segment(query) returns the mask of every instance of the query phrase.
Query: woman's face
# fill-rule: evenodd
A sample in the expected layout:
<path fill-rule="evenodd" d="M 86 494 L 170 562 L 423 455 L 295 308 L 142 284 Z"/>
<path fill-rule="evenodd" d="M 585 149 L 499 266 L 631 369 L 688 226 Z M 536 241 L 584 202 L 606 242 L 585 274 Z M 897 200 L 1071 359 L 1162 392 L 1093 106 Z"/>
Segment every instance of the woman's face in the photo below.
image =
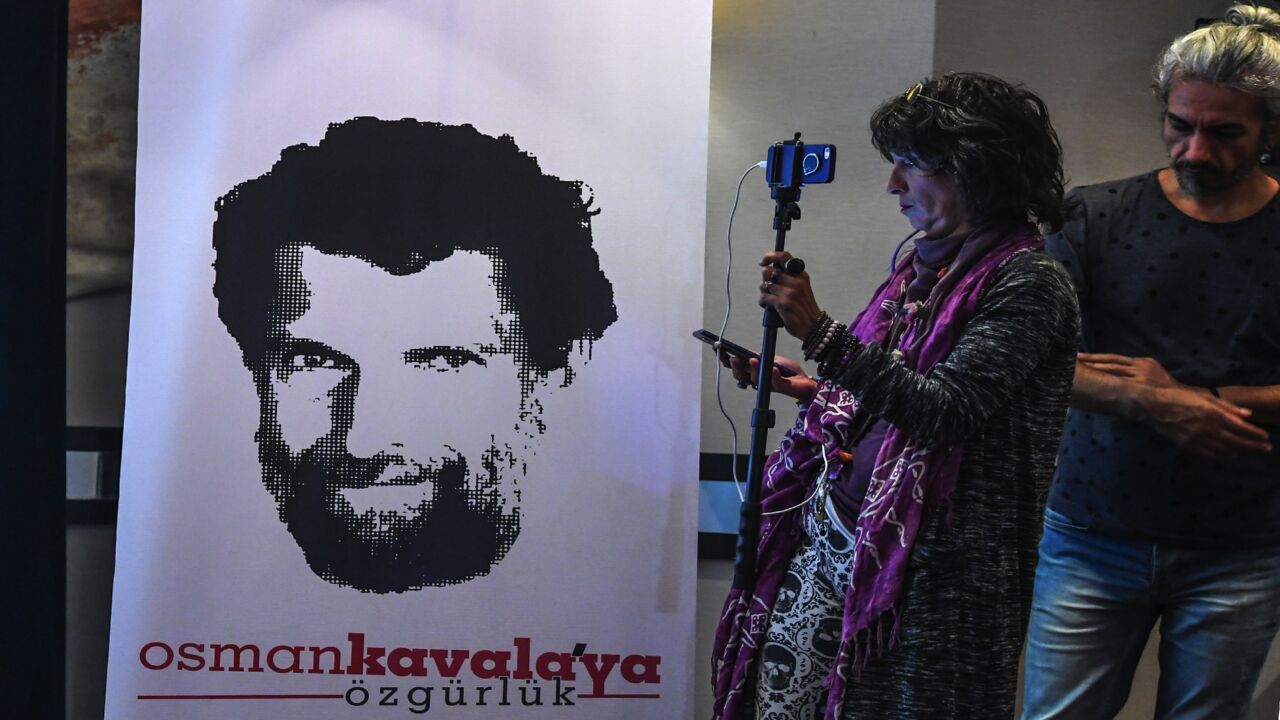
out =
<path fill-rule="evenodd" d="M 901 211 L 916 230 L 923 231 L 926 238 L 942 238 L 973 229 L 959 186 L 951 176 L 944 172 L 936 172 L 923 166 L 915 157 L 891 153 L 893 165 L 887 185 L 887 191 L 898 199 Z"/>

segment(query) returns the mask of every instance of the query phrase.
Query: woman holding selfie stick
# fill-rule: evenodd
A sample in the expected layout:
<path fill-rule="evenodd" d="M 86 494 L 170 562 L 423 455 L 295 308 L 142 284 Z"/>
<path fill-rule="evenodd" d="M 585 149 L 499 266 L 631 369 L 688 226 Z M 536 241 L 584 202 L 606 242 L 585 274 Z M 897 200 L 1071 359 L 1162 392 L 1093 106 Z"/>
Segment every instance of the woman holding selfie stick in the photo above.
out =
<path fill-rule="evenodd" d="M 919 236 L 863 311 L 847 326 L 822 310 L 806 274 L 779 271 L 791 255 L 779 251 L 763 257 L 759 303 L 777 309 L 787 332 L 802 340 L 806 360 L 817 362 L 817 374 L 781 379 L 775 369 L 773 389 L 800 402 L 799 418 L 764 467 L 763 514 L 755 593 L 731 592 L 719 627 L 713 659 L 717 718 L 1007 718 L 1013 713 L 1019 652 L 1029 611 L 1041 515 L 1071 390 L 1079 323 L 1074 290 L 1063 268 L 1046 256 L 1036 224 L 1053 230 L 1063 221 L 1061 149 L 1042 100 L 1028 90 L 988 75 L 958 72 L 926 81 L 883 103 L 870 118 L 873 144 L 891 165 L 887 189 Z M 756 367 L 723 357 L 740 381 L 753 381 Z"/>

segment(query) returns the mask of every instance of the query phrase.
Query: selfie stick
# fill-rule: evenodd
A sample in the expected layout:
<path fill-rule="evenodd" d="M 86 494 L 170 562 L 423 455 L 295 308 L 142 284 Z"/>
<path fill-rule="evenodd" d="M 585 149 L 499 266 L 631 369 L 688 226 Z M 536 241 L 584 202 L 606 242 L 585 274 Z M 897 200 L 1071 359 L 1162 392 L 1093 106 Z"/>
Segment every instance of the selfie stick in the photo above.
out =
<path fill-rule="evenodd" d="M 742 503 L 736 551 L 733 587 L 748 592 L 755 588 L 756 566 L 761 517 L 760 499 L 768 431 L 775 425 L 775 413 L 769 408 L 777 331 L 784 324 L 774 307 L 765 307 L 763 321 L 763 334 L 756 387 L 756 402 L 751 421 L 752 435 L 746 496 Z M 786 169 L 781 162 L 771 163 L 771 173 L 767 179 L 775 205 L 773 227 L 776 232 L 775 251 L 784 251 L 785 237 L 793 219 L 798 220 L 801 214 L 798 202 L 803 176 L 803 144 L 798 131 L 792 140 L 777 144 L 781 146 L 794 145 L 791 167 Z M 774 159 L 785 157 L 781 147 L 774 146 Z"/>

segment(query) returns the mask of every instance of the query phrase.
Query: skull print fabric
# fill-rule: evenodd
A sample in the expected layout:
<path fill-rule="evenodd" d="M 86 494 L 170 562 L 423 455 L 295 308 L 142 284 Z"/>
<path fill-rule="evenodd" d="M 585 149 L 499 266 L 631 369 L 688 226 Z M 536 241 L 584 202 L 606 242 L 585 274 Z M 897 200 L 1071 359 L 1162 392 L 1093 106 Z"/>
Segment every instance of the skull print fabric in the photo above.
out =
<path fill-rule="evenodd" d="M 821 717 L 827 689 L 825 682 L 831 671 L 838 651 L 845 589 L 848 583 L 852 556 L 852 541 L 832 518 L 829 508 L 807 513 L 805 546 L 793 561 L 782 583 L 762 651 L 756 690 L 757 720 L 789 720 Z M 811 582 L 803 582 L 804 577 L 812 578 Z"/>

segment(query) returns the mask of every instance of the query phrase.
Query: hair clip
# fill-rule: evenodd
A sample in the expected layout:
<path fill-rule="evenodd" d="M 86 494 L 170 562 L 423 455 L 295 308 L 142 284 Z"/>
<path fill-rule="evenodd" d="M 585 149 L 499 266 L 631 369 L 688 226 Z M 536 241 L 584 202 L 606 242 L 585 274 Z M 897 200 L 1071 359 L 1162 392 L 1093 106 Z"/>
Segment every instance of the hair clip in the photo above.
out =
<path fill-rule="evenodd" d="M 912 104 L 917 97 L 934 103 L 958 112 L 963 112 L 956 106 L 937 99 L 923 93 L 924 86 L 922 82 L 918 82 L 906 90 L 903 96 L 907 104 Z"/>

